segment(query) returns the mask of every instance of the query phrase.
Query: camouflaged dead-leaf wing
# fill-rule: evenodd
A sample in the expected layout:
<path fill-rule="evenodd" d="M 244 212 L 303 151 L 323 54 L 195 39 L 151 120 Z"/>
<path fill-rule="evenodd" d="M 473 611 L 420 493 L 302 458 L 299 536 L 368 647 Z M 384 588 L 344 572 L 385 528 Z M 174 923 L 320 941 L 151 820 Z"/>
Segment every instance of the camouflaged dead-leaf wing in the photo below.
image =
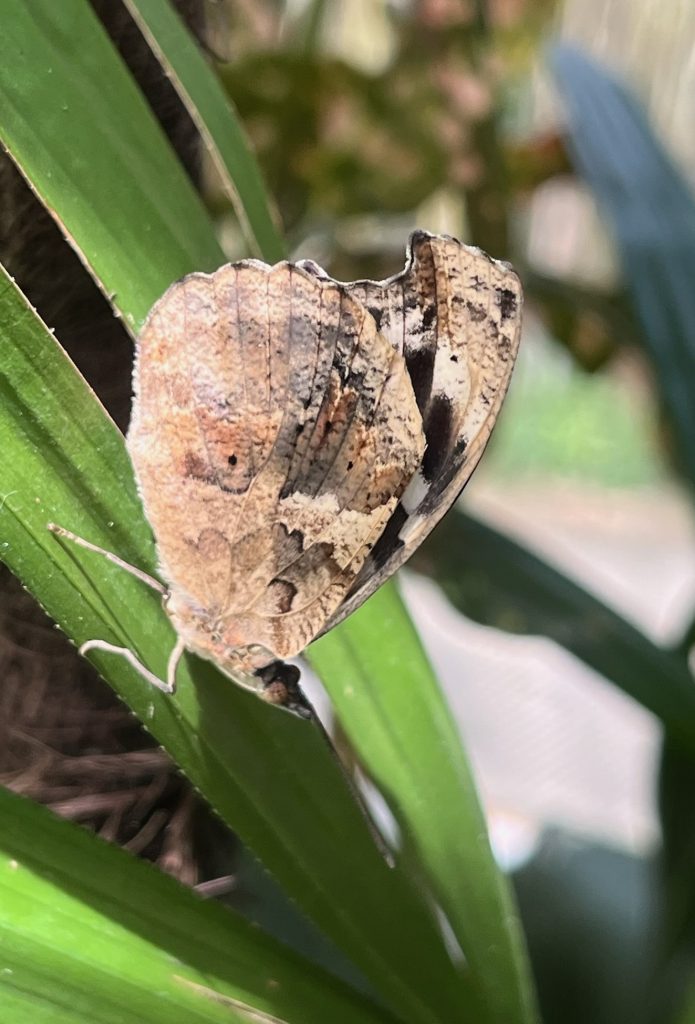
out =
<path fill-rule="evenodd" d="M 286 263 L 271 268 L 256 261 L 244 261 L 208 275 L 194 274 L 173 286 L 154 307 L 139 339 L 135 379 L 136 396 L 128 443 L 146 511 L 155 535 L 162 574 L 170 584 L 169 613 L 186 646 L 222 664 L 238 650 L 258 646 L 277 657 L 290 657 L 306 647 L 341 604 L 424 455 L 423 425 L 403 356 L 377 331 L 373 317 L 337 283 Z"/>
<path fill-rule="evenodd" d="M 404 357 L 423 421 L 426 444 L 424 458 L 346 598 L 325 628 L 330 629 L 354 610 L 406 561 L 455 501 L 479 461 L 493 427 L 510 380 L 520 337 L 522 296 L 519 279 L 512 268 L 448 236 L 433 236 L 421 231 L 412 234 L 405 271 L 383 282 L 360 281 L 345 285 L 346 291 L 369 310 L 379 330 Z"/>

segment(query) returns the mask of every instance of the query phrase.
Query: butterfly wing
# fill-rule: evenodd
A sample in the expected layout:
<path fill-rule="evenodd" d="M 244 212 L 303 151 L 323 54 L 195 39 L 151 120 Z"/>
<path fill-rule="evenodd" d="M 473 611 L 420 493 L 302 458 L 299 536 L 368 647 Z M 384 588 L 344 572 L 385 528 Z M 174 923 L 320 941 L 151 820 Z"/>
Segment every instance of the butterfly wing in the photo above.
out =
<path fill-rule="evenodd" d="M 519 279 L 510 266 L 493 260 L 480 250 L 463 245 L 456 239 L 417 232 L 411 236 L 405 271 L 383 282 L 360 281 L 345 286 L 347 291 L 369 310 L 380 331 L 404 357 L 423 422 L 427 448 L 422 461 L 342 604 L 327 623 L 326 632 L 358 607 L 405 562 L 456 500 L 482 455 L 509 384 L 520 338 L 522 297 Z"/>
<path fill-rule="evenodd" d="M 377 330 L 373 317 L 340 284 L 285 262 L 272 268 L 256 261 L 243 261 L 209 275 L 193 274 L 174 285 L 154 307 L 139 339 L 135 378 L 135 401 L 128 441 L 146 512 L 155 535 L 163 575 L 171 584 L 170 614 L 189 647 L 222 663 L 231 651 L 257 645 L 281 659 L 296 654 L 314 638 L 351 589 L 367 555 L 380 536 L 424 454 L 422 422 L 403 355 Z"/>

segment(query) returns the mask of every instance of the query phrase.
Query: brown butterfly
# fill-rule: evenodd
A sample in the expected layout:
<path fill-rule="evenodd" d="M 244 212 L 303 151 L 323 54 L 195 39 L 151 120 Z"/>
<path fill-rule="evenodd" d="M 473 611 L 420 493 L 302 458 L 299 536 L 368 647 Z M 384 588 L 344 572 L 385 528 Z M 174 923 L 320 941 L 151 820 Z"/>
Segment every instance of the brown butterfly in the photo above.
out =
<path fill-rule="evenodd" d="M 160 688 L 173 691 L 177 663 L 185 648 L 213 661 L 239 683 L 301 713 L 305 707 L 294 668 L 281 660 L 295 655 L 364 602 L 407 559 L 454 502 L 481 457 L 509 383 L 521 331 L 521 288 L 513 269 L 452 238 L 418 231 L 410 239 L 405 270 L 384 282 L 337 283 L 310 261 L 269 266 L 253 259 L 227 265 L 210 275 L 195 272 L 172 286 L 154 306 L 139 337 L 134 378 L 135 397 L 127 443 L 146 513 L 155 536 L 163 585 L 112 556 L 108 556 L 160 590 L 179 639 L 170 660 L 166 684 L 152 675 L 130 652 L 95 639 L 82 646 L 121 652 Z"/>

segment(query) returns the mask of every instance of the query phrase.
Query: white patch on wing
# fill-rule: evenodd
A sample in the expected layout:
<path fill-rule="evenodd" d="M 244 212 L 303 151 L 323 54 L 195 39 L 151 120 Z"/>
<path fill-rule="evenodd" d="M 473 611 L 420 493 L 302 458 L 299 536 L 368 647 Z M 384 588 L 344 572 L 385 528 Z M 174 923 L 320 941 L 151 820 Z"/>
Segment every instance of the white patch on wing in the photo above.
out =
<path fill-rule="evenodd" d="M 401 503 L 407 513 L 410 515 L 416 510 L 426 495 L 430 486 L 425 479 L 420 468 L 411 479 L 401 499 Z"/>
<path fill-rule="evenodd" d="M 404 545 L 409 543 L 411 537 L 418 537 L 422 532 L 424 527 L 427 522 L 427 517 L 422 515 L 415 514 L 409 517 L 400 529 L 398 536 Z"/>

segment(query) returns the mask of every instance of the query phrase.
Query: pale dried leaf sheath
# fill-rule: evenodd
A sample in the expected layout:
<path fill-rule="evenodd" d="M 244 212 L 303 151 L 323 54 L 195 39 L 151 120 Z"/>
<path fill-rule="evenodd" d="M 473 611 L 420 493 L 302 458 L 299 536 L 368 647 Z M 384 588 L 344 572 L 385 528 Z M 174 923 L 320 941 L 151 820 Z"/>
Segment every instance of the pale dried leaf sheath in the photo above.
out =
<path fill-rule="evenodd" d="M 520 340 L 522 300 L 520 280 L 509 265 L 491 259 L 481 250 L 464 245 L 454 238 L 417 232 L 411 237 L 405 271 L 383 282 L 360 281 L 345 285 L 346 291 L 369 309 L 380 331 L 405 358 L 422 418 L 427 446 L 424 459 L 344 601 L 325 628 L 331 628 L 366 600 L 412 554 L 457 498 L 482 455 L 508 387 Z"/>
<path fill-rule="evenodd" d="M 191 649 L 231 669 L 297 654 L 317 635 L 342 602 L 424 456 L 422 422 L 403 356 L 378 332 L 373 317 L 337 283 L 286 263 L 270 268 L 256 260 L 223 267 L 213 275 L 194 274 L 174 285 L 154 307 L 139 339 L 135 378 L 135 398 L 128 444 L 146 510 L 156 538 L 162 573 L 170 585 L 169 611 L 176 629 Z"/>

